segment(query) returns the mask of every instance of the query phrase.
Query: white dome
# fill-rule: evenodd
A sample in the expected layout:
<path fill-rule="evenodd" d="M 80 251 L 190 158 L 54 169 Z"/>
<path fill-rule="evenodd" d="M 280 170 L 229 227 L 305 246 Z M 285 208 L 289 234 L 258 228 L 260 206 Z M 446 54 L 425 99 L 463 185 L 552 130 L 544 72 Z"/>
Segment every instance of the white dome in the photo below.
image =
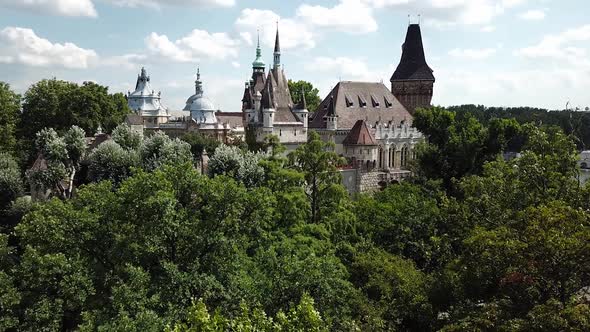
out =
<path fill-rule="evenodd" d="M 214 104 L 207 98 L 203 96 L 195 96 L 197 97 L 193 99 L 191 105 L 187 105 L 190 109 L 192 111 L 197 111 L 210 110 L 215 111 L 216 109 Z"/>

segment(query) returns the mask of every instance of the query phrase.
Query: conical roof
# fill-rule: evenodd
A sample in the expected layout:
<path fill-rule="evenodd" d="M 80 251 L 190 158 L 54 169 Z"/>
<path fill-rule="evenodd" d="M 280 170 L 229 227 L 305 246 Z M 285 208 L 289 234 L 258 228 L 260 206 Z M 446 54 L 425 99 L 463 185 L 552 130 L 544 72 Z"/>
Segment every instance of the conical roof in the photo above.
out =
<path fill-rule="evenodd" d="M 397 68 L 391 78 L 391 82 L 398 80 L 425 80 L 434 81 L 433 71 L 428 65 L 425 58 L 420 26 L 419 24 L 411 24 L 408 28 L 406 38 L 402 48 L 402 54 L 400 62 Z"/>

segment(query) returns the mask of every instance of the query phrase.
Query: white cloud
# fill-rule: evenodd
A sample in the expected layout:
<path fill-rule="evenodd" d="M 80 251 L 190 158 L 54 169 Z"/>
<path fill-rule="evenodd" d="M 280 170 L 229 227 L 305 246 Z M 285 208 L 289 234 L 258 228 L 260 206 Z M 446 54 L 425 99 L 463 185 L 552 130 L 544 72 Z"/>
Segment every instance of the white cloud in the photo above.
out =
<path fill-rule="evenodd" d="M 264 10 L 247 8 L 242 10 L 240 15 L 235 22 L 236 28 L 240 31 L 243 39 L 246 33 L 250 36 L 255 36 L 259 29 L 261 42 L 268 47 L 273 47 L 275 38 L 276 26 L 275 22 L 280 21 L 280 40 L 282 49 L 287 49 L 302 48 L 307 49 L 315 47 L 315 36 L 310 27 L 299 20 L 287 18 L 282 18 L 277 14 L 270 10 Z"/>
<path fill-rule="evenodd" d="M 338 4 L 331 8 L 324 7 L 319 5 L 313 5 L 303 4 L 297 9 L 296 16 L 308 24 L 323 28 L 328 28 L 351 33 L 357 33 L 361 34 L 376 31 L 378 27 L 377 23 L 373 15 L 373 9 L 363 2 L 358 0 L 341 0 Z"/>
<path fill-rule="evenodd" d="M 134 8 L 139 7 L 146 7 L 150 8 L 159 9 L 163 6 L 200 6 L 223 7 L 231 7 L 235 5 L 236 1 L 234 0 L 103 0 L 114 4 L 118 6 L 130 7 Z"/>
<path fill-rule="evenodd" d="M 147 36 L 145 41 L 149 51 L 158 56 L 177 62 L 198 62 L 202 59 L 223 60 L 227 58 L 235 58 L 238 54 L 238 49 L 240 42 L 231 38 L 225 33 L 210 33 L 203 30 L 195 29 L 186 36 L 173 42 L 165 35 L 160 35 L 154 32 Z"/>
<path fill-rule="evenodd" d="M 331 75 L 334 79 L 368 81 L 378 81 L 382 79 L 382 71 L 371 71 L 366 61 L 362 59 L 356 59 L 345 57 L 337 57 L 333 58 L 320 56 L 315 58 L 310 62 L 306 64 L 304 69 L 307 71 L 317 73 L 325 73 Z"/>
<path fill-rule="evenodd" d="M 500 72 L 477 72 L 444 68 L 439 68 L 435 87 L 433 103 L 445 105 L 472 104 L 481 104 L 491 106 L 527 106 L 557 109 L 562 109 L 567 101 L 575 97 L 571 100 L 574 105 L 590 105 L 590 97 L 585 91 L 586 87 L 590 85 L 590 69 L 583 72 L 570 68 L 541 69 Z M 503 96 L 499 100 L 498 96 Z"/>
<path fill-rule="evenodd" d="M 483 32 L 492 32 L 496 31 L 496 27 L 492 25 L 488 25 L 481 28 L 482 33 Z"/>
<path fill-rule="evenodd" d="M 94 62 L 98 60 L 98 55 L 94 50 L 81 48 L 74 44 L 67 42 L 62 44 L 49 41 L 36 35 L 34 31 L 30 29 L 17 27 L 7 27 L 0 31 L 0 55 L 7 63 L 19 63 L 32 66 L 39 66 L 43 67 L 58 66 L 75 69 L 87 68 Z"/>
<path fill-rule="evenodd" d="M 0 0 L 0 7 L 29 11 L 41 14 L 46 14 L 67 16 L 98 17 L 94 4 L 91 0 Z"/>
<path fill-rule="evenodd" d="M 148 57 L 144 54 L 124 54 L 126 55 L 106 57 L 100 61 L 100 65 L 104 66 L 121 67 L 128 69 L 137 69 L 140 63 L 144 62 Z"/>
<path fill-rule="evenodd" d="M 488 58 L 492 56 L 497 52 L 496 48 L 469 49 L 468 49 L 455 48 L 448 53 L 453 57 L 465 59 L 480 60 Z"/>
<path fill-rule="evenodd" d="M 588 60 L 588 48 L 580 46 L 588 43 L 582 43 L 590 41 L 590 24 L 583 26 L 567 30 L 561 33 L 546 35 L 538 44 L 515 51 L 516 55 L 532 59 L 535 58 L 541 58 L 560 61 L 560 65 L 564 61 L 575 66 L 582 66 L 590 68 L 590 60 Z"/>
<path fill-rule="evenodd" d="M 546 13 L 545 10 L 529 10 L 519 15 L 519 19 L 520 18 L 524 20 L 542 20 L 546 17 Z"/>
<path fill-rule="evenodd" d="M 492 22 L 494 18 L 502 14 L 508 9 L 515 7 L 524 3 L 527 0 L 361 0 L 376 8 L 388 8 L 405 13 L 421 13 L 426 22 L 439 27 L 461 24 L 472 25 L 488 25 Z"/>

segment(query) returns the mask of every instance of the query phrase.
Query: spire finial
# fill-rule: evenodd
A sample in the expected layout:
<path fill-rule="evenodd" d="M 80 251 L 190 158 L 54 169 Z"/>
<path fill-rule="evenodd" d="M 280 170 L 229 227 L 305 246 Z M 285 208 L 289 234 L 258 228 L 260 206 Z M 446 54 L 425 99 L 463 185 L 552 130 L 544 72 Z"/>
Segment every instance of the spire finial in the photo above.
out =
<path fill-rule="evenodd" d="M 260 30 L 261 29 L 257 28 L 257 48 L 260 48 Z"/>
<path fill-rule="evenodd" d="M 197 80 L 200 80 L 200 66 L 198 66 L 197 69 Z"/>
<path fill-rule="evenodd" d="M 195 92 L 197 95 L 201 95 L 203 94 L 203 90 L 202 85 L 200 72 L 200 68 L 198 65 L 197 71 L 197 75 L 196 73 L 197 78 L 195 82 Z"/>
<path fill-rule="evenodd" d="M 274 68 L 280 68 L 280 52 L 281 54 L 280 47 L 279 34 L 278 19 L 277 22 L 277 26 L 275 43 L 274 54 Z"/>

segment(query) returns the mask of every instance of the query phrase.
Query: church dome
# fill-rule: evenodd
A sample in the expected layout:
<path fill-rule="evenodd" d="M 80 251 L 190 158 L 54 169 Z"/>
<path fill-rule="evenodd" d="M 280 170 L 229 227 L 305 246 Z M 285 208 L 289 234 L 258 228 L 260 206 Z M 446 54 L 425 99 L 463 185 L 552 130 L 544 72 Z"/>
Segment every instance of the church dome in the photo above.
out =
<path fill-rule="evenodd" d="M 211 100 L 204 96 L 198 96 L 192 100 L 190 104 L 191 105 L 186 105 L 188 106 L 190 111 L 203 111 L 205 110 L 210 111 L 214 111 L 216 110 L 215 106 Z"/>
<path fill-rule="evenodd" d="M 200 79 L 200 73 L 198 70 L 197 75 L 197 79 L 195 82 L 195 87 L 196 89 L 195 94 L 188 98 L 185 106 L 184 111 L 189 111 L 192 119 L 195 123 L 202 124 L 213 125 L 217 124 L 217 120 L 215 114 L 216 108 L 212 101 L 204 95 L 204 92 L 202 87 L 202 83 Z"/>

